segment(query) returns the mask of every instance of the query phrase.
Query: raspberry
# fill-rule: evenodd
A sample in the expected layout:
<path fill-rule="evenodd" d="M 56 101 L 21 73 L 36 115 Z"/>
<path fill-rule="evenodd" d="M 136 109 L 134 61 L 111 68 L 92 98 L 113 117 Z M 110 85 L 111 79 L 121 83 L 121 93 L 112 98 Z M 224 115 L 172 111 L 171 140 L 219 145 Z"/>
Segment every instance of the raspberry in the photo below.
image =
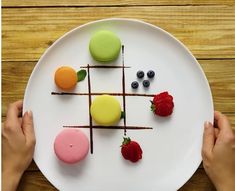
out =
<path fill-rule="evenodd" d="M 151 106 L 152 111 L 157 115 L 162 116 L 168 116 L 172 114 L 174 106 L 173 97 L 167 92 L 163 92 L 154 96 L 153 101 L 151 101 L 152 105 Z"/>
<path fill-rule="evenodd" d="M 127 138 L 124 137 L 124 139 L 121 147 L 121 151 L 122 155 L 126 160 L 130 160 L 132 162 L 136 162 L 141 159 L 142 159 L 142 150 L 140 146 L 136 141 L 132 141 L 129 137 Z"/>

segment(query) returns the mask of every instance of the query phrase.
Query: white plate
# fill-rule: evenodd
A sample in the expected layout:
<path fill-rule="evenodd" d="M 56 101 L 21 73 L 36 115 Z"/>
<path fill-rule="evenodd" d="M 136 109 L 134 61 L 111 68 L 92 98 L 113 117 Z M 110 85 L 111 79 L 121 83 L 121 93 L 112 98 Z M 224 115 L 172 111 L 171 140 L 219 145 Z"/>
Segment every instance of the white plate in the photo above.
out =
<path fill-rule="evenodd" d="M 24 104 L 24 111 L 29 109 L 33 110 L 35 130 L 37 142 L 34 157 L 36 164 L 49 181 L 60 190 L 65 191 L 79 190 L 84 191 L 134 191 L 173 191 L 181 187 L 193 174 L 198 167 L 201 161 L 200 151 L 202 142 L 203 124 L 205 120 L 213 121 L 213 104 L 210 89 L 206 78 L 199 64 L 186 47 L 167 32 L 155 26 L 140 21 L 128 19 L 105 19 L 107 20 L 96 21 L 79 27 L 69 32 L 59 39 L 46 51 L 37 64 L 31 76 L 26 89 Z M 88 96 L 74 96 L 70 95 L 62 96 L 51 95 L 51 91 L 59 91 L 56 87 L 53 79 L 55 70 L 62 65 L 68 65 L 77 70 L 82 66 L 97 64 L 89 55 L 88 46 L 92 34 L 100 29 L 111 30 L 117 34 L 125 47 L 124 59 L 125 65 L 132 68 L 125 68 L 126 88 L 126 93 L 134 93 L 129 84 L 136 79 L 136 72 L 141 69 L 146 72 L 151 69 L 155 71 L 156 75 L 150 86 L 149 90 L 145 90 L 141 83 L 136 93 L 145 94 L 153 94 L 168 91 L 174 98 L 175 107 L 171 117 L 164 118 L 156 117 L 150 112 L 150 97 L 126 97 L 126 125 L 143 126 L 151 126 L 154 130 L 128 130 L 127 135 L 139 142 L 143 150 L 143 159 L 137 163 L 133 164 L 123 159 L 120 152 L 120 147 L 123 135 L 123 130 L 107 130 L 93 129 L 94 143 L 94 154 L 89 154 L 86 159 L 79 164 L 71 165 L 64 164 L 57 159 L 54 153 L 53 145 L 56 135 L 63 129 L 63 125 L 89 125 Z M 90 69 L 91 79 L 91 92 L 109 92 L 118 93 L 122 92 L 122 73 L 120 69 Z M 78 84 L 74 92 L 84 93 L 88 92 L 87 78 Z M 121 53 L 119 57 L 113 64 L 121 65 L 122 60 Z M 87 134 L 89 138 L 89 129 L 82 129 Z M 122 97 L 118 96 L 120 102 L 122 105 Z M 119 124 L 123 124 L 123 119 Z"/>

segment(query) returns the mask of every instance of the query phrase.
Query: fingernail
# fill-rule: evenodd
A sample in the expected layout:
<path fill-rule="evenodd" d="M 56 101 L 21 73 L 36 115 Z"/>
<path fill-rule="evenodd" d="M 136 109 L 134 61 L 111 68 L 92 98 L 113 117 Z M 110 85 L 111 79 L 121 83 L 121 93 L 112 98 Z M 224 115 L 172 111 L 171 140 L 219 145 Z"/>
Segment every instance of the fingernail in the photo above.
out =
<path fill-rule="evenodd" d="M 27 111 L 29 117 L 32 118 L 32 111 L 30 110 Z"/>
<path fill-rule="evenodd" d="M 204 123 L 204 127 L 207 128 L 211 127 L 210 126 L 210 122 L 208 121 L 207 121 Z"/>

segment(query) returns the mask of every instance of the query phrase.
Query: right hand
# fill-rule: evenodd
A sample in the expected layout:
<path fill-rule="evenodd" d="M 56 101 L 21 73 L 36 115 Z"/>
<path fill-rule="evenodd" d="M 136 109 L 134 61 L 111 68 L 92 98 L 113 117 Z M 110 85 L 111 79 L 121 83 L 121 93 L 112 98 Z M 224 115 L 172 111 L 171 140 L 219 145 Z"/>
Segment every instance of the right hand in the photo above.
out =
<path fill-rule="evenodd" d="M 205 170 L 208 175 L 218 191 L 234 191 L 235 187 L 235 135 L 232 129 L 228 119 L 226 116 L 216 110 L 214 114 L 215 120 L 215 124 L 219 128 L 214 128 L 210 122 L 206 122 L 204 131 L 202 152 L 203 164 Z"/>

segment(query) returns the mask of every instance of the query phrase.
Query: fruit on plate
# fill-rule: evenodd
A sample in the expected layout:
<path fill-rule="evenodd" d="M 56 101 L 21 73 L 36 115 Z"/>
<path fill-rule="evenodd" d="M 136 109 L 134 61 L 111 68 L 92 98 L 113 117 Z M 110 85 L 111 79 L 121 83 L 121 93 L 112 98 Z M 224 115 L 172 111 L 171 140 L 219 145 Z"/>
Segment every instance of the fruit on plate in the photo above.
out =
<path fill-rule="evenodd" d="M 56 84 L 60 89 L 65 90 L 69 90 L 74 88 L 77 83 L 77 75 L 76 71 L 72 68 L 68 66 L 63 66 L 59 68 L 55 71 L 54 80 Z"/>
<path fill-rule="evenodd" d="M 154 113 L 154 114 L 165 117 L 166 116 L 168 116 L 172 114 L 174 106 L 173 97 L 166 91 L 159 94 L 156 94 L 151 102 L 151 109 Z"/>
<path fill-rule="evenodd" d="M 143 78 L 145 74 L 144 73 L 142 70 L 139 70 L 136 75 L 137 75 L 138 78 Z"/>
<path fill-rule="evenodd" d="M 139 83 L 137 81 L 133 81 L 131 84 L 131 86 L 133 89 L 137 89 L 139 87 Z"/>
<path fill-rule="evenodd" d="M 124 137 L 124 139 L 122 143 L 121 149 L 122 157 L 123 155 L 124 159 L 129 160 L 134 163 L 140 160 L 141 158 L 142 160 L 142 153 L 143 153 L 141 148 L 139 144 L 135 141 L 133 141 L 128 137 Z"/>
<path fill-rule="evenodd" d="M 143 86 L 146 88 L 148 88 L 150 85 L 150 81 L 148 80 L 144 80 L 143 82 Z"/>
<path fill-rule="evenodd" d="M 149 70 L 147 73 L 148 78 L 153 78 L 155 76 L 155 72 L 153 70 Z"/>

